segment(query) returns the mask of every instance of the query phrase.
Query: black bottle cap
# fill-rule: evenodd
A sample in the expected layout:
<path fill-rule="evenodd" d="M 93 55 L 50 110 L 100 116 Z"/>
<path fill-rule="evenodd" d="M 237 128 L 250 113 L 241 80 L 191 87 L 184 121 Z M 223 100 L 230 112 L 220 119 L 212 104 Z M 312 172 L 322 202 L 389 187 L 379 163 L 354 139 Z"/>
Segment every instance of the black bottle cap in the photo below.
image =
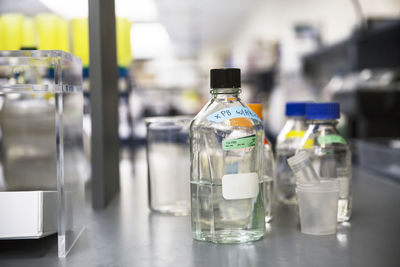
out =
<path fill-rule="evenodd" d="M 240 88 L 241 86 L 241 78 L 240 69 L 236 68 L 227 68 L 223 69 L 211 69 L 210 72 L 210 87 L 213 88 Z"/>

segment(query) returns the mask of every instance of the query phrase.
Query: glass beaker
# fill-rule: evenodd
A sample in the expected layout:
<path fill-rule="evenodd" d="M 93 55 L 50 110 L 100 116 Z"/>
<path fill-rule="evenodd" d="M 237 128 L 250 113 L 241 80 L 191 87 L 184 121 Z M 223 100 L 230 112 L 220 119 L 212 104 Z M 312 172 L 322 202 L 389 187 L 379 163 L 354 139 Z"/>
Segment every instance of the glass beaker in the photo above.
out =
<path fill-rule="evenodd" d="M 190 185 L 189 181 L 190 169 L 190 159 L 188 139 L 190 122 L 192 118 L 184 116 L 174 116 L 172 117 L 154 117 L 145 119 L 147 130 L 147 148 L 148 186 L 149 206 L 151 210 L 178 216 L 185 216 L 190 214 Z"/>

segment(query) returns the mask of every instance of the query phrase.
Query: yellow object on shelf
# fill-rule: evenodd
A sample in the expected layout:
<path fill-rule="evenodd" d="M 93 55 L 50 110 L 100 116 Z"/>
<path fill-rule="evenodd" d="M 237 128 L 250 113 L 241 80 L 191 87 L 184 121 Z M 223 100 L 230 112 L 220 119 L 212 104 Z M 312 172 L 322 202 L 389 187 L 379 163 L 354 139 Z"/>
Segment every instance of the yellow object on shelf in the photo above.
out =
<path fill-rule="evenodd" d="M 88 18 L 73 18 L 72 21 L 72 39 L 73 37 L 72 46 L 73 54 L 78 57 L 82 59 L 82 64 L 85 68 L 89 66 L 89 35 Z M 116 35 L 117 57 L 118 67 L 128 67 L 132 60 L 130 37 L 131 22 L 125 18 L 116 18 Z"/>
<path fill-rule="evenodd" d="M 38 32 L 38 48 L 41 50 L 52 50 L 56 49 L 65 51 L 69 52 L 68 26 L 67 22 L 54 14 L 49 14 L 41 14 L 37 15 L 36 20 L 36 24 Z"/>
<path fill-rule="evenodd" d="M 84 67 L 88 67 L 89 65 L 89 37 L 88 18 L 73 18 L 71 24 L 72 22 L 72 39 L 73 37 L 72 46 L 73 54 L 78 57 L 81 58 L 83 68 Z"/>
<path fill-rule="evenodd" d="M 16 13 L 9 13 L 1 15 L 0 19 L 0 50 L 19 50 L 22 48 L 37 48 L 41 50 L 62 50 L 68 52 L 70 51 L 69 46 L 69 30 L 67 21 L 54 14 L 48 13 L 38 14 L 35 19 L 26 17 L 24 15 Z"/>
<path fill-rule="evenodd" d="M 35 30 L 35 26 L 34 19 L 25 17 L 23 23 L 23 35 L 21 47 L 23 48 L 27 48 L 27 47 L 31 48 L 35 48 L 37 45 L 36 46 Z"/>
<path fill-rule="evenodd" d="M 123 67 L 127 67 L 130 65 L 132 58 L 131 49 L 130 36 L 131 22 L 127 19 L 118 17 L 116 20 L 116 26 L 117 54 L 117 58 L 118 66 Z"/>
<path fill-rule="evenodd" d="M 5 36 L 4 31 L 3 20 L 1 16 L 0 18 L 0 50 L 5 50 L 4 45 Z"/>
<path fill-rule="evenodd" d="M 39 14 L 36 18 L 36 24 L 38 31 L 38 49 L 43 50 L 48 50 L 57 49 L 58 47 L 58 31 L 57 33 L 58 18 L 56 15 L 52 14 Z"/>
<path fill-rule="evenodd" d="M 69 45 L 69 25 L 67 21 L 60 18 L 58 24 L 58 40 L 57 49 L 62 50 L 68 52 L 70 52 Z"/>
<path fill-rule="evenodd" d="M 8 50 L 19 50 L 22 44 L 23 34 L 23 27 L 24 17 L 22 14 L 14 13 L 11 13 L 2 15 L 1 24 L 1 40 L 0 38 L 1 45 L 1 49 Z"/>

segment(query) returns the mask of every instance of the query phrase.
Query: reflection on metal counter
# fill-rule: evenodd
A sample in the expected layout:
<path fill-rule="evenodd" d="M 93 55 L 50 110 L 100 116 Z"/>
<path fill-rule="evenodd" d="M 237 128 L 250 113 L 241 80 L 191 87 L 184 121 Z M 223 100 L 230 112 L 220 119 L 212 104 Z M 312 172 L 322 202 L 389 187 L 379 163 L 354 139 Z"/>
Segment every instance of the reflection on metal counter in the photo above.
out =
<path fill-rule="evenodd" d="M 357 140 L 358 161 L 362 167 L 372 171 L 396 180 L 396 181 L 400 181 L 400 139 L 378 138 L 370 138 L 372 139 L 361 140 Z"/>

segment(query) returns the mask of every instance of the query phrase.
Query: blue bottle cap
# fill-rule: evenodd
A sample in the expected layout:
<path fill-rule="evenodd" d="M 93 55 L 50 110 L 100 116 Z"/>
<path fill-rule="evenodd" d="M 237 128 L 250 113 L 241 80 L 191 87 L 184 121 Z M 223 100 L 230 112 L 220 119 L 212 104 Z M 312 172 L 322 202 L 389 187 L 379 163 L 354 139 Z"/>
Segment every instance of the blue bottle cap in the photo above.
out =
<path fill-rule="evenodd" d="M 82 72 L 83 78 L 89 78 L 89 67 L 83 67 Z"/>
<path fill-rule="evenodd" d="M 308 120 L 331 120 L 340 118 L 340 107 L 339 103 L 335 102 L 328 102 L 326 103 L 307 103 L 306 107 L 306 111 L 305 118 Z"/>
<path fill-rule="evenodd" d="M 305 110 L 307 102 L 287 102 L 286 105 L 286 116 L 305 116 Z"/>
<path fill-rule="evenodd" d="M 128 76 L 128 72 L 127 68 L 123 67 L 118 67 L 118 77 L 126 77 Z"/>

